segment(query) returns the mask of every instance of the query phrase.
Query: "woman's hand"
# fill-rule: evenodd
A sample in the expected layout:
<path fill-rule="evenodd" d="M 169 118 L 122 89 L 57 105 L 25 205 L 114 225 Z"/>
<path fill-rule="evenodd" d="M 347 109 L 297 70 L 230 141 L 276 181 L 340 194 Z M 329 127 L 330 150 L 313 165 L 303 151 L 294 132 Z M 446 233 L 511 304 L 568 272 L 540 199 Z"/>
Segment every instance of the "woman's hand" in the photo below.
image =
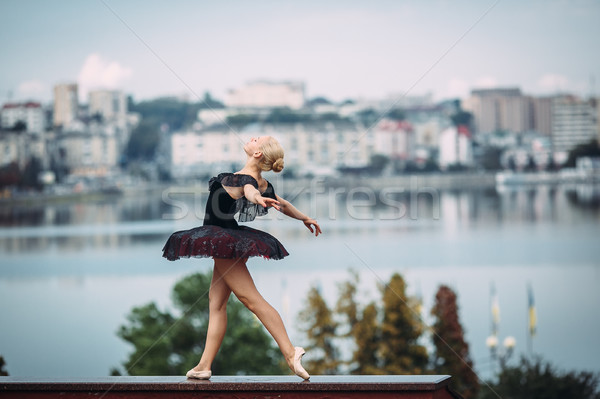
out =
<path fill-rule="evenodd" d="M 303 221 L 303 222 L 308 229 L 309 229 L 311 233 L 315 232 L 315 237 L 322 233 L 321 229 L 319 225 L 315 219 L 309 218 L 304 220 Z M 313 228 L 314 225 L 314 230 Z"/>
<path fill-rule="evenodd" d="M 268 197 L 264 197 L 259 194 L 260 195 L 256 195 L 255 199 L 256 203 L 266 208 L 270 206 L 274 207 L 275 209 L 279 211 L 280 209 L 280 202 L 274 199 Z"/>

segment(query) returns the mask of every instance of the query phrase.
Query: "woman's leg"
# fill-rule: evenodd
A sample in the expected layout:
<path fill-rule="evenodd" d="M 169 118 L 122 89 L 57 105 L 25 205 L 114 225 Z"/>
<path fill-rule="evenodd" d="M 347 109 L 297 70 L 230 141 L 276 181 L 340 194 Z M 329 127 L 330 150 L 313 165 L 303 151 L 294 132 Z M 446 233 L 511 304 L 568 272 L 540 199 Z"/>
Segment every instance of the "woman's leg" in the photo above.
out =
<path fill-rule="evenodd" d="M 216 267 L 217 259 L 215 259 L 215 265 L 209 292 L 209 319 L 205 347 L 199 363 L 194 369 L 197 371 L 206 371 L 211 370 L 211 366 L 216 356 L 226 332 L 227 320 L 227 314 L 226 310 L 227 304 L 231 291 L 228 287 L 220 272 Z"/>
<path fill-rule="evenodd" d="M 293 371 L 293 366 L 295 350 L 289 338 L 280 315 L 262 296 L 256 288 L 252 278 L 247 268 L 244 260 L 236 259 L 215 259 L 215 273 L 218 271 L 227 286 L 246 307 L 255 314 L 273 337 L 277 343 L 289 366 Z"/>

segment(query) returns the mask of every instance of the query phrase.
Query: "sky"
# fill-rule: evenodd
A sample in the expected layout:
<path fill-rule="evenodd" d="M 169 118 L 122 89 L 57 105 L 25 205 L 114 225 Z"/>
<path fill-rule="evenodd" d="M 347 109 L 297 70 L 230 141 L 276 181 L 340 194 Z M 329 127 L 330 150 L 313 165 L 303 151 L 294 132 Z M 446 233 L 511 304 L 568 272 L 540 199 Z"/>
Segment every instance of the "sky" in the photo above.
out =
<path fill-rule="evenodd" d="M 431 94 L 435 100 L 467 97 L 473 88 L 518 87 L 529 95 L 546 95 L 567 92 L 582 96 L 600 94 L 600 0 L 516 0 L 326 1 L 208 1 L 66 0 L 0 0 L 0 102 L 33 100 L 48 102 L 52 100 L 52 88 L 57 83 L 78 82 L 81 101 L 86 103 L 89 90 L 103 88 L 123 90 L 137 101 L 162 96 L 182 96 L 196 101 L 207 92 L 222 100 L 227 92 L 253 80 L 300 81 L 305 82 L 307 98 L 323 96 L 331 100 L 391 98 L 405 96 Z"/>

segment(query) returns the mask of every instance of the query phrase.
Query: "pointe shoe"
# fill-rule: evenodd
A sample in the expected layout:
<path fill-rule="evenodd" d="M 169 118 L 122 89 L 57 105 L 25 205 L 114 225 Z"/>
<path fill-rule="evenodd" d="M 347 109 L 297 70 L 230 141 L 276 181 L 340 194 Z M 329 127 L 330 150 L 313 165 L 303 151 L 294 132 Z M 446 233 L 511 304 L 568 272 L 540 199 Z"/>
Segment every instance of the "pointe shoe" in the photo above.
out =
<path fill-rule="evenodd" d="M 210 370 L 206 371 L 195 371 L 193 368 L 186 373 L 186 377 L 195 379 L 206 380 L 210 379 L 212 374 Z"/>
<path fill-rule="evenodd" d="M 303 367 L 301 363 L 301 359 L 304 354 L 305 354 L 305 350 L 303 348 L 299 347 L 295 347 L 295 352 L 293 365 L 293 369 L 294 373 L 305 380 L 307 380 L 311 377 Z"/>

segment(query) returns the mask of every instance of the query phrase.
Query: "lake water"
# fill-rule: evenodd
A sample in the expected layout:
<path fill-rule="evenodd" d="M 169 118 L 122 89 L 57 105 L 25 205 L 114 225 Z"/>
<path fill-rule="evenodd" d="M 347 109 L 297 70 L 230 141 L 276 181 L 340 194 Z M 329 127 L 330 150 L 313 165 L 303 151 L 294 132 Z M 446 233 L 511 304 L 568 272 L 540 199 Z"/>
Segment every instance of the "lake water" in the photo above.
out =
<path fill-rule="evenodd" d="M 292 255 L 281 261 L 251 259 L 248 264 L 259 290 L 281 313 L 295 344 L 303 344 L 304 336 L 298 328 L 297 317 L 310 286 L 317 285 L 332 307 L 336 301 L 338 283 L 347 279 L 352 268 L 360 275 L 360 299 L 363 304 L 379 297 L 377 283 L 388 280 L 394 272 L 402 273 L 408 284 L 408 294 L 422 296 L 424 323 L 432 323 L 429 314 L 439 284 L 447 284 L 457 291 L 462 325 L 480 378 L 490 378 L 494 366 L 484 341 L 491 331 L 490 286 L 495 284 L 500 306 L 499 339 L 512 335 L 518 341 L 512 363 L 522 354 L 530 354 L 527 342 L 527 284 L 533 287 L 538 318 L 537 333 L 532 342 L 531 350 L 563 369 L 582 369 L 600 372 L 600 346 L 596 344 L 600 323 L 598 315 L 600 274 L 599 247 L 600 219 L 599 188 L 592 186 L 539 186 L 535 188 L 480 190 L 372 198 L 368 192 L 349 193 L 327 191 L 294 195 L 295 206 L 318 217 L 325 234 L 315 238 L 298 222 L 271 211 L 268 217 L 253 222 L 253 227 L 269 231 L 281 240 Z M 194 272 L 211 270 L 210 259 L 186 259 L 171 263 L 160 256 L 163 243 L 171 232 L 201 224 L 204 197 L 174 189 L 149 195 L 114 198 L 96 202 L 0 207 L 0 354 L 4 356 L 11 376 L 103 376 L 124 361 L 130 348 L 115 333 L 132 307 L 155 301 L 162 308 L 169 308 L 171 287 L 179 279 Z"/>

